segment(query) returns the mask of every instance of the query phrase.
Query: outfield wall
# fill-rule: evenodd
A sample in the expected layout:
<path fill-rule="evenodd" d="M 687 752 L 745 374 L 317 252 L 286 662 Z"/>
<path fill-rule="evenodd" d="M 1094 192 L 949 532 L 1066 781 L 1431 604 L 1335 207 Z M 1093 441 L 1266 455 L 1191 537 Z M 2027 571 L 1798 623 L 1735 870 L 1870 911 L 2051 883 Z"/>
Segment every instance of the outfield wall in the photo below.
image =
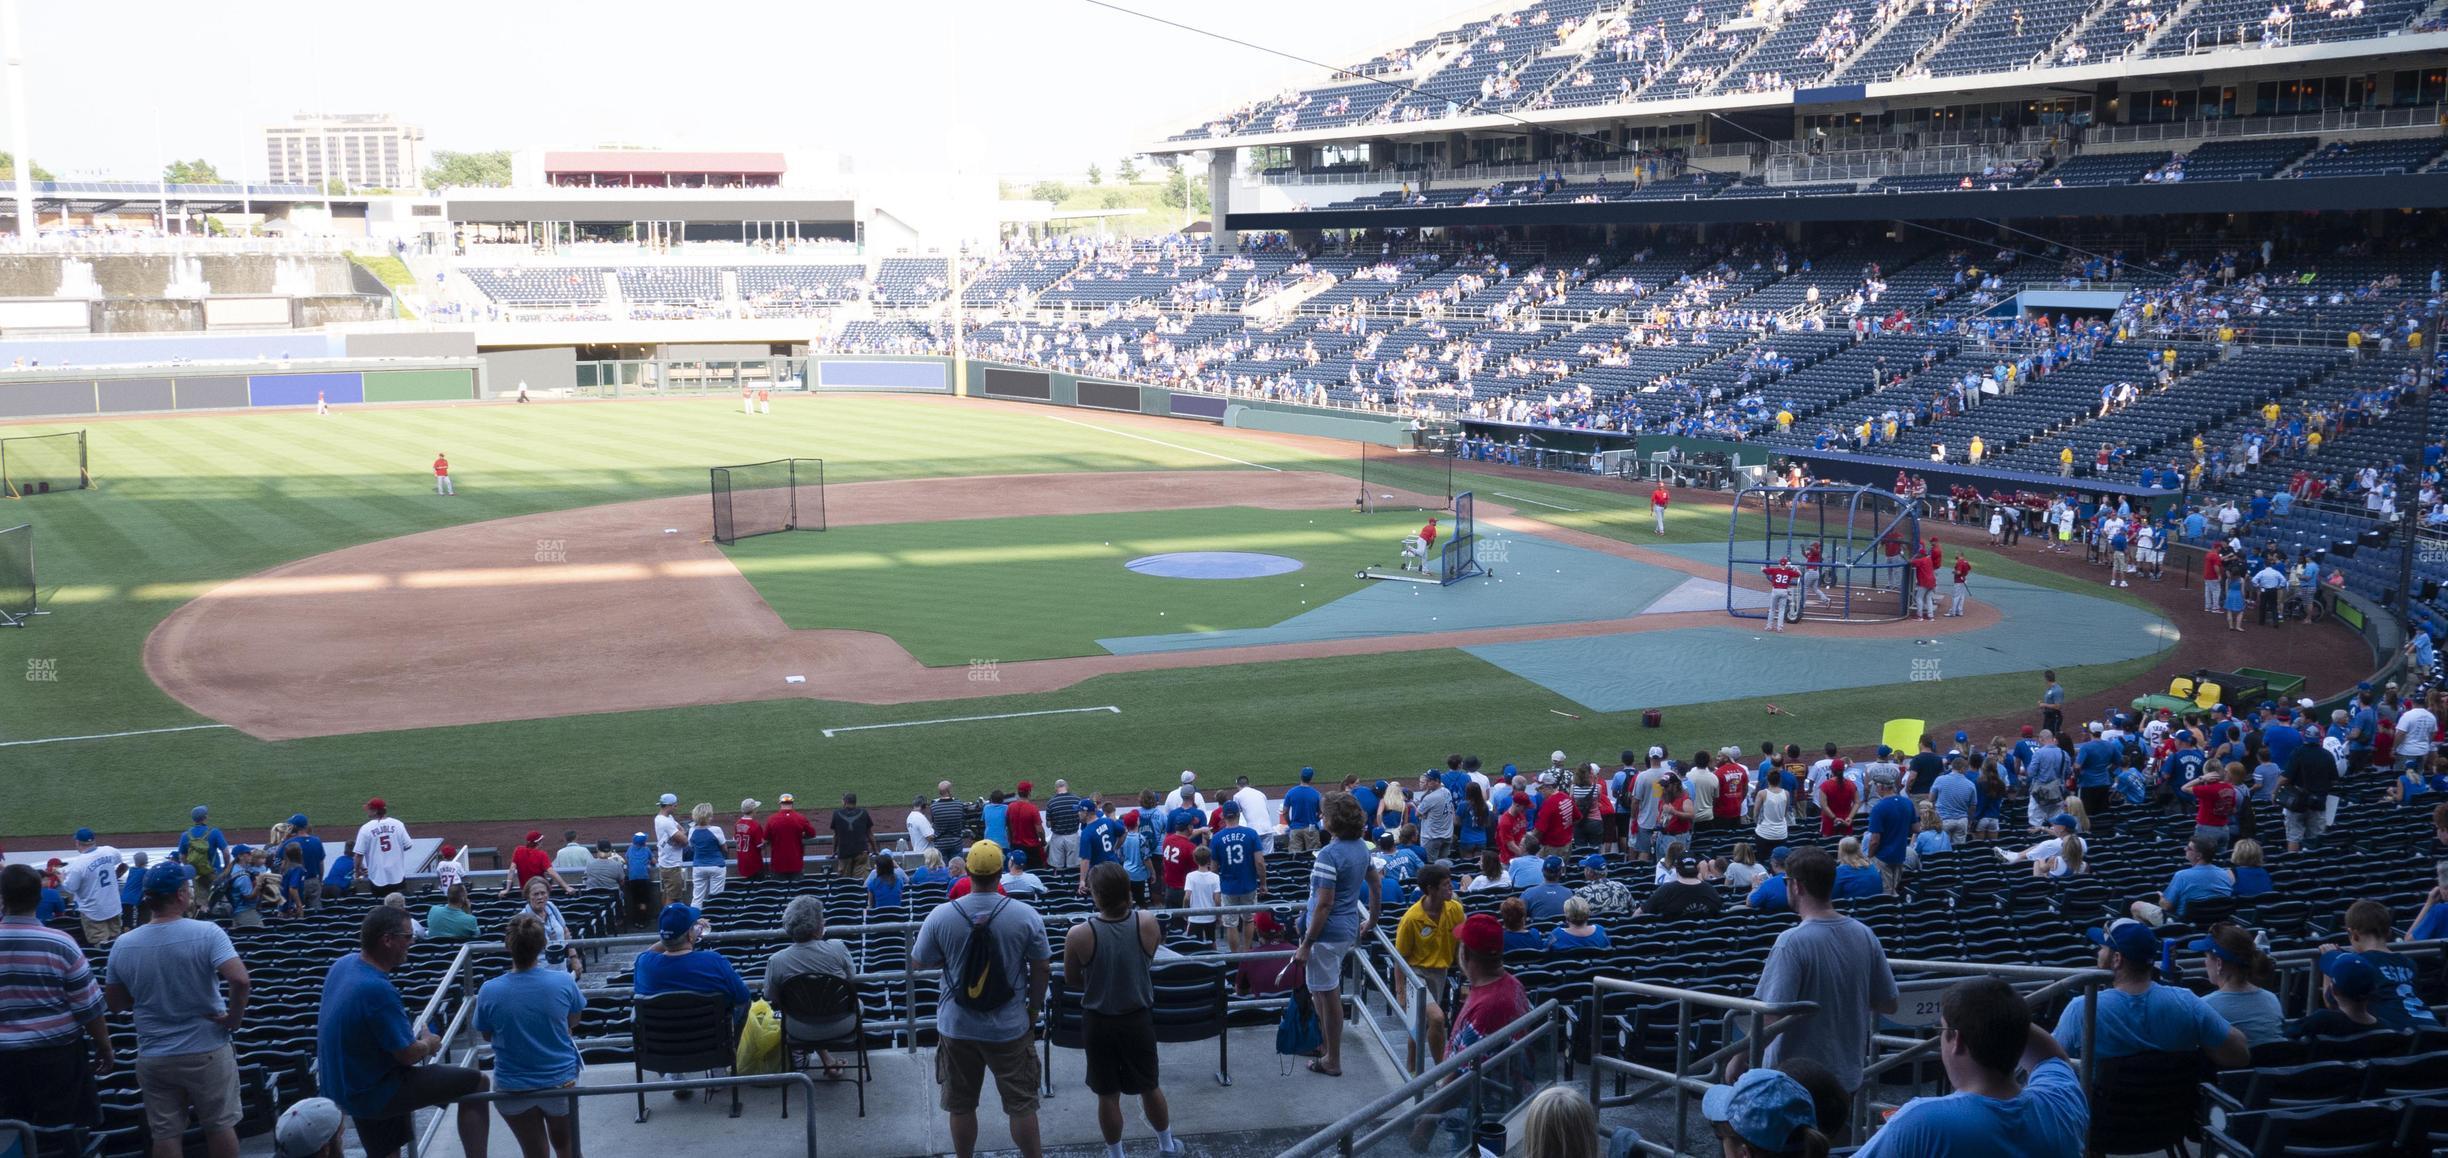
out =
<path fill-rule="evenodd" d="M 334 405 L 405 402 L 468 401 L 480 397 L 482 366 L 473 358 L 406 361 L 337 359 L 281 363 L 277 369 L 259 369 L 248 363 L 97 368 L 73 372 L 60 369 L 0 370 L 0 419 L 67 418 L 116 414 L 311 406 L 321 397 Z"/>

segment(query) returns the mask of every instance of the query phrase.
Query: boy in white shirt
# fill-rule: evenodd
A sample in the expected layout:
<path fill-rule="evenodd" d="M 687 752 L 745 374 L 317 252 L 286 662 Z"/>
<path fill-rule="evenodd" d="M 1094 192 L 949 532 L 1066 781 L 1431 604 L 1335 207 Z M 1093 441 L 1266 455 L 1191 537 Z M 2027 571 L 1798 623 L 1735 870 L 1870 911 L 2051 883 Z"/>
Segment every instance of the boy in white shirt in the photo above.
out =
<path fill-rule="evenodd" d="M 1202 845 L 1193 850 L 1194 869 L 1186 876 L 1184 890 L 1186 905 L 1194 912 L 1187 920 L 1189 935 L 1204 942 L 1213 942 L 1216 937 L 1219 915 L 1213 912 L 1220 904 L 1220 876 L 1212 870 L 1212 858 L 1208 848 Z M 1204 916 L 1198 915 L 1198 910 L 1208 910 Z"/>

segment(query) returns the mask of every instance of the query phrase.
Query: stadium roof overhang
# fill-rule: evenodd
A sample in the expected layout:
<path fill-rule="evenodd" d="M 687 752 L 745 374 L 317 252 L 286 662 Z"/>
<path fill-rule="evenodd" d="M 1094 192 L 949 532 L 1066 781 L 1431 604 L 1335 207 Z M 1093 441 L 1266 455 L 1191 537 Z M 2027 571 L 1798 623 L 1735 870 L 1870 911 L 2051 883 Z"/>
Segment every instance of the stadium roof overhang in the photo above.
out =
<path fill-rule="evenodd" d="M 2384 68 L 2391 57 L 2423 58 L 2404 65 L 2436 67 L 2441 53 L 2448 52 L 2448 30 L 2353 41 L 2263 48 L 2227 48 L 2179 56 L 2127 58 L 2104 62 L 1959 76 L 1927 77 L 1764 93 L 1731 94 L 1412 121 L 1160 141 L 1146 151 L 1155 155 L 1179 155 L 1223 147 L 1240 148 L 1438 137 L 1454 133 L 1519 134 L 1536 128 L 1566 133 L 1624 121 L 1664 121 L 1785 109 L 1796 111 L 1883 101 L 1913 106 L 1962 97 L 1993 99 L 2019 91 L 2051 89 L 2087 90 L 2109 83 L 2125 90 L 2181 84 L 2213 73 L 2351 63 L 2355 67 Z"/>
<path fill-rule="evenodd" d="M 2431 209 L 2448 207 L 2448 173 L 2355 178 L 2033 188 L 1759 198 L 1705 198 L 1587 203 L 1557 203 L 1226 214 L 1226 227 L 1236 231 L 1743 223 L 2135 216 Z"/>

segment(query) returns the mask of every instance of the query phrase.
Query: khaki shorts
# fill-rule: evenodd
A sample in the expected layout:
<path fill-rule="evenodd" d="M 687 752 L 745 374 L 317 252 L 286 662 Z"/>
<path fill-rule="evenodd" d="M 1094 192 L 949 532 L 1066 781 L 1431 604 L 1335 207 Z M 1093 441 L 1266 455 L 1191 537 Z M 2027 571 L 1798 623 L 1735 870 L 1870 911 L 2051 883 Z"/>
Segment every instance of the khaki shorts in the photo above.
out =
<path fill-rule="evenodd" d="M 1025 1036 L 999 1044 L 939 1037 L 935 1072 L 940 1085 L 940 1108 L 950 1114 L 973 1114 L 978 1107 L 984 1076 L 989 1069 L 994 1073 L 1001 1108 L 1008 1117 L 1032 1115 L 1038 1110 L 1042 1072 L 1032 1038 Z"/>
<path fill-rule="evenodd" d="M 1322 830 L 1317 828 L 1296 828 L 1289 831 L 1288 836 L 1289 851 L 1295 854 L 1314 853 L 1320 848 Z"/>
<path fill-rule="evenodd" d="M 86 945 L 96 947 L 106 945 L 122 934 L 122 917 L 114 916 L 106 920 L 98 921 L 80 919 Z"/>
<path fill-rule="evenodd" d="M 1235 929 L 1251 923 L 1251 919 L 1256 914 L 1248 912 L 1218 914 L 1222 925 L 1225 929 Z M 1257 893 L 1249 894 L 1219 894 L 1220 904 L 1226 907 L 1250 905 L 1257 904 Z"/>
<path fill-rule="evenodd" d="M 233 1128 L 241 1118 L 237 1068 L 233 1048 L 225 1046 L 216 1050 L 190 1054 L 137 1058 L 134 1068 L 142 1093 L 149 1130 L 155 1138 L 173 1138 L 185 1133 L 191 1106 L 196 1120 L 206 1131 Z"/>

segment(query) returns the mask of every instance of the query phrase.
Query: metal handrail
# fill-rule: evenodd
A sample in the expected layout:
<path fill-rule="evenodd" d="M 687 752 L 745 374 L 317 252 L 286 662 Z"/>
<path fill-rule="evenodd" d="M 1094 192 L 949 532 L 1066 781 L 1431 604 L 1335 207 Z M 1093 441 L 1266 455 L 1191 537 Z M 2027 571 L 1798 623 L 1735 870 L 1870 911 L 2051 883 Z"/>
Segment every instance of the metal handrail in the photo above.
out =
<path fill-rule="evenodd" d="M 1671 1087 L 1675 1098 L 1676 1136 L 1673 1152 L 1685 1150 L 1687 1112 L 1692 1094 L 1704 1092 L 1710 1083 L 1693 1075 L 1695 1071 L 1708 1072 L 1737 1051 L 1745 1053 L 1747 1069 L 1761 1065 L 1768 1040 L 1819 1009 L 1817 1002 L 1799 1001 L 1772 1003 L 1744 997 L 1705 993 L 1688 989 L 1606 977 L 1595 977 L 1586 1018 L 1591 1041 L 1588 1093 L 1592 1106 L 1630 1105 Z M 1675 1067 L 1672 1073 L 1634 1062 L 1602 1056 L 1597 1045 L 1605 998 L 1610 992 L 1675 1000 L 1678 1018 Z M 1747 1022 L 1743 1036 L 1695 1059 L 1691 1054 L 1692 1011 L 1696 1004 L 1743 1016 Z M 1647 1086 L 1611 1100 L 1602 1093 L 1602 1076 L 1609 1072 L 1643 1080 Z"/>
<path fill-rule="evenodd" d="M 1418 1099 L 1441 1083 L 1479 1062 L 1516 1052 L 1539 1040 L 1538 1030 L 1562 1022 L 1563 1003 L 1551 999 L 1536 1006 L 1514 1022 L 1455 1053 L 1411 1079 L 1282 1151 L 1278 1158 L 1306 1158 L 1331 1152 L 1350 1154 L 1363 1150 L 1422 1111 L 1415 1105 L 1393 1121 L 1362 1133 L 1376 1118 Z"/>
<path fill-rule="evenodd" d="M 14 1136 L 18 1154 L 23 1158 L 37 1158 L 39 1141 L 37 1129 L 31 1123 L 14 1119 L 0 1119 L 0 1136 Z"/>
<path fill-rule="evenodd" d="M 575 1102 L 578 1098 L 612 1095 L 638 1095 L 670 1091 L 706 1090 L 730 1087 L 795 1086 L 804 1094 L 803 1128 L 805 1135 L 805 1158 L 818 1158 L 819 1120 L 816 1103 L 817 1082 L 804 1072 L 740 1075 L 695 1079 L 621 1083 L 616 1085 L 576 1086 L 560 1091 L 487 1091 L 460 1098 L 455 1104 L 472 1103 L 487 1104 L 509 1099 L 529 1100 L 547 1093 L 568 1097 L 572 1104 L 568 1117 L 572 1153 L 580 1152 L 581 1115 L 576 1112 Z M 416 1158 L 428 1148 L 451 1115 L 436 1112 L 431 1123 L 412 1137 L 406 1152 L 407 1158 Z"/>

